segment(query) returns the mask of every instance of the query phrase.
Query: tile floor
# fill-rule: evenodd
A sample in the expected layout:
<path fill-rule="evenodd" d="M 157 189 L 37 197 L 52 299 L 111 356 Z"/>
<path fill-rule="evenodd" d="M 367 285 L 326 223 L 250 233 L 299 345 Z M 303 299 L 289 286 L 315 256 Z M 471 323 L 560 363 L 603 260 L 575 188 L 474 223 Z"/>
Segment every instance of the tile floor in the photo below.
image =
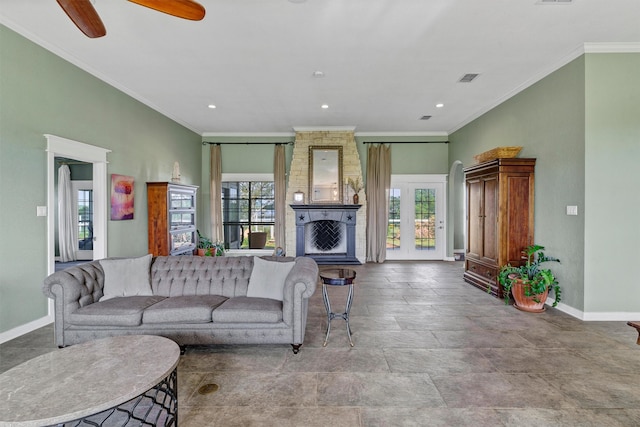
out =
<path fill-rule="evenodd" d="M 328 347 L 322 347 L 326 318 L 319 287 L 312 297 L 305 344 L 297 356 L 286 346 L 213 346 L 188 349 L 179 364 L 179 422 L 180 427 L 227 426 L 565 426 L 640 426 L 640 346 L 635 345 L 637 333 L 623 322 L 583 322 L 550 308 L 544 314 L 524 314 L 462 281 L 462 262 L 388 262 L 354 267 L 358 273 L 351 319 L 355 348 L 349 348 L 343 319 L 334 320 Z M 0 345 L 0 372 L 54 348 L 51 325 Z M 346 288 L 329 288 L 335 312 L 344 307 Z M 221 387 L 215 394 L 201 395 L 196 389 L 207 383 L 216 383 Z"/>

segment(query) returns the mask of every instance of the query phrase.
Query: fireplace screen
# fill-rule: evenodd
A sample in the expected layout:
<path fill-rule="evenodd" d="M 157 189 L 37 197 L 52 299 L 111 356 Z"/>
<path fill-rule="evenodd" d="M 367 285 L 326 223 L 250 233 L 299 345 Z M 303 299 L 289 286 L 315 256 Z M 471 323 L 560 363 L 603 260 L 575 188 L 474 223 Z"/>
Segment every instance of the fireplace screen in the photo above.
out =
<path fill-rule="evenodd" d="M 324 220 L 311 222 L 305 224 L 305 254 L 316 254 L 320 253 L 327 254 L 331 254 L 346 253 L 347 249 L 346 234 L 346 224 L 340 221 Z"/>

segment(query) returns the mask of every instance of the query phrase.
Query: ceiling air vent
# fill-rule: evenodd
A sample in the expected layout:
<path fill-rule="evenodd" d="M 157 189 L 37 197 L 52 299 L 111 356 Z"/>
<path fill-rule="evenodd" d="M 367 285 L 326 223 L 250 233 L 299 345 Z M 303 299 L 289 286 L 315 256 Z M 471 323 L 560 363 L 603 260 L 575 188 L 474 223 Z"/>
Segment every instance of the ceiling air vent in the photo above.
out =
<path fill-rule="evenodd" d="M 464 83 L 468 83 L 472 81 L 479 76 L 479 74 L 469 73 L 470 74 L 466 74 L 458 81 Z"/>
<path fill-rule="evenodd" d="M 433 116 L 429 115 L 425 115 L 419 118 L 421 119 L 418 120 L 428 120 Z"/>

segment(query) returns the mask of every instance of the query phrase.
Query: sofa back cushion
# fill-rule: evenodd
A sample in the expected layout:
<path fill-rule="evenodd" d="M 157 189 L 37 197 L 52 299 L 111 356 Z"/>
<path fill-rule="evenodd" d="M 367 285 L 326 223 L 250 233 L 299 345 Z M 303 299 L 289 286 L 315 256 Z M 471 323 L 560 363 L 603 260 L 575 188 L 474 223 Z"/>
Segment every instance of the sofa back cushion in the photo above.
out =
<path fill-rule="evenodd" d="M 219 295 L 229 298 L 240 296 L 246 296 L 249 280 L 253 266 L 253 256 L 224 257 L 176 256 L 161 256 L 154 259 L 151 268 L 151 285 L 154 295 L 166 296 L 207 295 Z"/>

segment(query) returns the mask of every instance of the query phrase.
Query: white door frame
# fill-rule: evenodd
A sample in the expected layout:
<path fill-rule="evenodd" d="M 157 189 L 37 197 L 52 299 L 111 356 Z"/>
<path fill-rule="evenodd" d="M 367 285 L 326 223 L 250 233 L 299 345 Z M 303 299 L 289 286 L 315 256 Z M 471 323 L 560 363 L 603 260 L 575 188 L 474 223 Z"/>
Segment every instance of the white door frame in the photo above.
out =
<path fill-rule="evenodd" d="M 47 263 L 48 274 L 55 272 L 55 211 L 56 207 L 55 200 L 55 157 L 63 157 L 93 164 L 94 208 L 94 243 L 93 260 L 107 257 L 107 195 L 107 155 L 111 150 L 106 149 L 71 140 L 53 135 L 45 134 L 47 141 Z M 48 317 L 53 319 L 54 309 L 53 300 L 49 299 L 48 310 Z"/>
<path fill-rule="evenodd" d="M 391 180 L 391 187 L 398 186 L 423 186 L 427 187 L 431 186 L 437 189 L 436 221 L 438 221 L 436 231 L 437 252 L 435 258 L 431 256 L 427 257 L 416 257 L 415 254 L 411 255 L 407 255 L 406 251 L 398 252 L 394 257 L 394 251 L 387 251 L 387 260 L 417 259 L 442 260 L 446 259 L 447 249 L 447 194 L 446 190 L 447 178 L 447 174 L 405 174 L 403 175 L 392 175 Z"/>

